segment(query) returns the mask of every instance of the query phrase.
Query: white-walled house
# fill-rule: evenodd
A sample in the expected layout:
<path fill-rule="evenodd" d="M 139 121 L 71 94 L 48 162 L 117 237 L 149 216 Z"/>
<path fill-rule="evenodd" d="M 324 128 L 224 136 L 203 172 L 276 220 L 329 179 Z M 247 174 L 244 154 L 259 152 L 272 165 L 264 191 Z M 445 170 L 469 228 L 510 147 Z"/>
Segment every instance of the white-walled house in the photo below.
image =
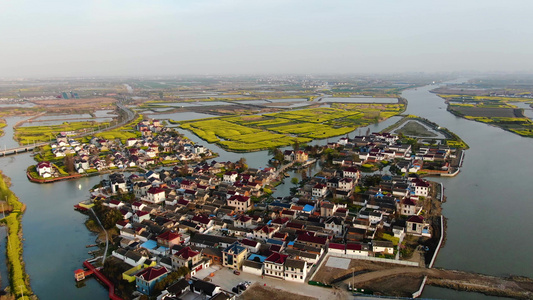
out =
<path fill-rule="evenodd" d="M 312 196 L 318 198 L 325 197 L 327 193 L 327 186 L 322 184 L 316 184 L 312 189 Z"/>
<path fill-rule="evenodd" d="M 146 197 L 142 198 L 142 200 L 156 204 L 158 204 L 164 201 L 165 199 L 165 192 L 163 189 L 156 187 L 150 187 L 147 192 Z"/>
<path fill-rule="evenodd" d="M 284 272 L 285 274 L 284 279 L 290 281 L 301 282 L 302 284 L 305 280 L 307 276 L 307 263 L 306 261 L 288 258 L 285 262 L 284 267 Z"/>
<path fill-rule="evenodd" d="M 36 169 L 40 177 L 47 178 L 52 176 L 52 165 L 51 163 L 47 161 L 43 161 L 43 162 L 38 163 Z"/>

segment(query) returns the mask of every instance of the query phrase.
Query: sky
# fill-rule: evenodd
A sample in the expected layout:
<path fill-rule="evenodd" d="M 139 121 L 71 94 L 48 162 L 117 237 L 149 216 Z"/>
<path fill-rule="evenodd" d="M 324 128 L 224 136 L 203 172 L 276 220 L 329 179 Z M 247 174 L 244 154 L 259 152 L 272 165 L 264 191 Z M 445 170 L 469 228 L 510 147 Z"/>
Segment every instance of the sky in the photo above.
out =
<path fill-rule="evenodd" d="M 260 0 L 112 0 L 0 0 L 0 78 L 56 76 L 120 76 L 246 74 L 341 74 L 417 72 L 507 72 L 533 73 L 533 1 L 509 0 L 504 1 L 486 0 L 436 1 L 420 0 L 326 0 Z"/>

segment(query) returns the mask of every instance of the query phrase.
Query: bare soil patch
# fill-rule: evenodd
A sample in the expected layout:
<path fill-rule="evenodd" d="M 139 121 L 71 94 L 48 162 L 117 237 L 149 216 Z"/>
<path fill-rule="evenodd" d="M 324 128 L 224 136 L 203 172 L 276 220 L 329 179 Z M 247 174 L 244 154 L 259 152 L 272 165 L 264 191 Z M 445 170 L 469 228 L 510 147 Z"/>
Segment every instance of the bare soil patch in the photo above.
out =
<path fill-rule="evenodd" d="M 258 283 L 255 283 L 246 290 L 238 299 L 245 300 L 284 300 L 288 299 L 295 300 L 312 300 L 317 298 L 291 293 L 283 290 L 271 287 L 259 285 Z"/>
<path fill-rule="evenodd" d="M 351 259 L 348 269 L 342 269 L 325 266 L 327 262 L 323 264 L 321 268 L 316 272 L 312 280 L 328 284 L 333 280 L 340 277 L 344 276 L 353 272 L 355 273 L 363 271 L 374 271 L 388 269 L 395 265 L 393 265 L 371 261 L 359 260 L 355 259 Z M 331 257 L 326 258 L 329 260 Z"/>
<path fill-rule="evenodd" d="M 362 284 L 356 285 L 357 288 L 362 288 L 366 290 L 376 291 L 376 294 L 381 294 L 390 296 L 403 297 L 411 297 L 414 291 L 416 291 L 419 289 L 424 277 L 423 275 L 396 275 L 394 276 L 389 276 L 389 277 L 376 280 L 369 281 Z"/>

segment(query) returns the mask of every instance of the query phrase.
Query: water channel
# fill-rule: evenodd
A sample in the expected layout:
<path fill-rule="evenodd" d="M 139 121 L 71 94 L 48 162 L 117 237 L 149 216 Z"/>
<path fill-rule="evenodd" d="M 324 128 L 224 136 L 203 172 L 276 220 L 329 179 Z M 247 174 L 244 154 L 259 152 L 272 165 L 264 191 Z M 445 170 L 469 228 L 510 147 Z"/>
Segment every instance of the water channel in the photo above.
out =
<path fill-rule="evenodd" d="M 461 173 L 455 178 L 436 178 L 432 179 L 444 183 L 447 202 L 444 206 L 444 215 L 448 218 L 447 239 L 436 261 L 436 267 L 464 270 L 496 275 L 512 274 L 533 277 L 533 258 L 530 253 L 533 243 L 529 236 L 533 229 L 529 216 L 533 208 L 533 202 L 527 188 L 531 183 L 533 171 L 530 167 L 533 150 L 533 139 L 524 138 L 498 128 L 456 117 L 446 111 L 444 101 L 428 91 L 437 86 L 427 86 L 406 91 L 401 95 L 409 101 L 407 113 L 424 117 L 460 135 L 471 148 L 467 153 Z M 107 299 L 107 290 L 94 280 L 87 280 L 84 288 L 76 288 L 73 278 L 73 272 L 88 257 L 85 245 L 94 243 L 95 236 L 87 231 L 83 223 L 87 217 L 73 210 L 73 205 L 88 198 L 88 190 L 100 180 L 100 176 L 50 184 L 35 184 L 28 181 L 25 174 L 26 167 L 35 163 L 29 154 L 0 158 L 0 169 L 12 180 L 12 189 L 28 207 L 23 219 L 24 245 L 24 258 L 33 290 L 41 300 L 62 298 L 67 299 Z M 250 167 L 265 167 L 268 160 L 268 152 L 236 153 L 228 152 L 214 145 L 207 145 L 221 156 L 216 160 L 233 161 L 245 157 Z M 482 295 L 451 291 L 428 286 L 422 297 L 441 298 L 486 298 Z M 12 126 L 24 117 L 8 117 L 7 121 L 9 126 L 4 128 L 6 135 L 0 139 L 0 145 L 17 146 L 12 139 Z M 287 195 L 291 186 L 290 177 L 300 177 L 298 172 L 290 174 L 283 185 L 279 185 L 275 195 Z M 395 122 L 398 118 L 392 118 L 381 123 L 370 125 L 370 131 L 380 131 Z M 185 132 L 193 141 L 206 145 L 208 144 L 191 133 Z M 318 144 L 337 140 L 337 137 L 312 142 Z M 349 134 L 365 134 L 366 127 Z"/>

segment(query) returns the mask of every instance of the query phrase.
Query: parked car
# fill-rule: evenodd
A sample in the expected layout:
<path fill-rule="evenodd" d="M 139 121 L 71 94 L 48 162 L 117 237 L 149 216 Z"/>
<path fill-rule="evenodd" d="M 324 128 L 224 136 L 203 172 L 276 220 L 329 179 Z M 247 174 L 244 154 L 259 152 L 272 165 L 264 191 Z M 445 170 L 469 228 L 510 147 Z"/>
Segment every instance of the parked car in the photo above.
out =
<path fill-rule="evenodd" d="M 236 270 L 235 269 L 233 273 L 236 275 L 240 275 L 240 271 Z"/>

